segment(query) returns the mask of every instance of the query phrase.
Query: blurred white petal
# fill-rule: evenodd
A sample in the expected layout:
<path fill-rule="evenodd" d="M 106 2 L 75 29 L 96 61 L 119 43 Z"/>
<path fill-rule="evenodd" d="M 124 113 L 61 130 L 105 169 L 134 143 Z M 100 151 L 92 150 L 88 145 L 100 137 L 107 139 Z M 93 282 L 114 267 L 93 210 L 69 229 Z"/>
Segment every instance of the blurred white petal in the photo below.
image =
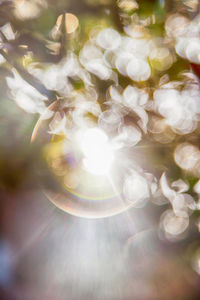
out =
<path fill-rule="evenodd" d="M 128 126 L 123 126 L 120 128 L 119 129 L 119 133 L 113 141 L 114 145 L 119 149 L 119 148 L 128 147 L 132 147 L 134 146 L 141 140 L 142 136 L 141 132 L 134 126 L 130 126 L 130 125 Z"/>
<path fill-rule="evenodd" d="M 177 180 L 173 182 L 172 182 L 171 186 L 176 189 L 177 192 L 179 193 L 183 193 L 187 191 L 188 191 L 189 187 L 189 185 L 181 179 L 179 179 Z"/>
<path fill-rule="evenodd" d="M 176 196 L 176 192 L 172 189 L 170 187 L 167 181 L 166 175 L 167 174 L 163 173 L 160 179 L 160 184 L 163 195 L 171 202 L 175 197 Z"/>
<path fill-rule="evenodd" d="M 189 218 L 187 217 L 182 217 L 176 216 L 172 210 L 169 210 L 165 212 L 161 218 L 163 227 L 166 232 L 167 233 L 173 236 L 179 235 L 183 233 L 187 228 L 189 224 Z"/>
<path fill-rule="evenodd" d="M 85 68 L 90 72 L 94 74 L 98 77 L 103 80 L 106 80 L 110 78 L 112 73 L 112 70 L 106 66 L 103 60 L 104 59 L 95 59 L 91 60 L 86 63 L 85 64 Z"/>
<path fill-rule="evenodd" d="M 133 205 L 135 207 L 141 207 L 145 205 L 146 203 L 147 198 L 150 196 L 148 183 L 147 183 L 146 179 L 139 174 L 135 172 L 131 172 L 133 173 L 125 179 L 123 190 L 124 195 L 125 199 L 126 200 L 130 201 Z"/>
<path fill-rule="evenodd" d="M 194 184 L 193 190 L 196 192 L 194 193 L 200 194 L 200 181 L 199 179 L 195 185 Z"/>
<path fill-rule="evenodd" d="M 199 149 L 195 146 L 191 144 L 187 143 L 182 143 L 177 146 L 174 153 L 174 158 L 177 165 L 183 169 L 188 170 L 193 170 L 197 164 L 199 161 L 200 163 L 200 153 Z"/>
<path fill-rule="evenodd" d="M 107 131 L 113 131 L 117 130 L 122 123 L 123 123 L 123 119 L 122 115 L 118 112 L 114 110 L 110 109 L 112 110 L 107 110 L 101 113 L 98 120 L 98 123 L 101 128 Z"/>
<path fill-rule="evenodd" d="M 128 75 L 127 72 L 127 67 L 128 63 L 135 57 L 133 55 L 127 52 L 122 52 L 118 54 L 117 55 L 115 62 L 115 65 L 117 69 L 122 75 L 126 76 Z"/>
<path fill-rule="evenodd" d="M 139 97 L 139 90 L 136 88 L 129 85 L 130 86 L 127 86 L 123 93 L 123 96 L 125 105 L 131 108 L 133 108 L 138 105 Z"/>
<path fill-rule="evenodd" d="M 151 74 L 151 70 L 149 65 L 146 61 L 139 59 L 132 59 L 128 64 L 126 69 L 127 71 L 128 76 L 135 81 L 140 82 L 140 81 L 144 81 L 148 80 Z"/>
<path fill-rule="evenodd" d="M 147 113 L 142 107 L 138 106 L 134 108 L 134 112 L 139 116 L 140 120 L 139 119 L 138 124 L 144 132 L 145 134 L 147 131 L 148 115 Z"/>
<path fill-rule="evenodd" d="M 121 37 L 119 33 L 115 30 L 111 28 L 107 28 L 103 30 L 98 34 L 96 41 L 99 46 L 105 49 L 111 50 L 115 49 L 119 47 L 121 41 Z"/>
<path fill-rule="evenodd" d="M 122 104 L 122 97 L 119 91 L 116 87 L 112 86 L 110 86 L 109 91 L 111 98 L 118 103 Z"/>

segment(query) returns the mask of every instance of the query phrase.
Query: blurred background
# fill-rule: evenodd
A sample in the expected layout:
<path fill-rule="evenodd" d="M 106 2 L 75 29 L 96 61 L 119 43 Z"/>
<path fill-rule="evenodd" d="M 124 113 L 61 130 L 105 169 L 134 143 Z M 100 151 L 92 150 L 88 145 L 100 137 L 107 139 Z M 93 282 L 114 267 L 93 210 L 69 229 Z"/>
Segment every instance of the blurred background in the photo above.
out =
<path fill-rule="evenodd" d="M 0 299 L 15 300 L 66 299 L 109 300 L 200 299 L 200 249 L 199 232 L 200 228 L 199 201 L 200 189 L 199 178 L 200 166 L 199 143 L 199 127 L 200 27 L 200 1 L 174 0 L 118 0 L 56 0 L 18 0 L 8 1 L 0 0 L 0 213 Z M 142 163 L 142 168 L 154 175 L 156 192 L 140 208 L 133 206 L 119 214 L 103 218 L 89 218 L 74 216 L 54 205 L 43 192 L 44 188 L 59 192 L 61 188 L 44 154 L 46 138 L 42 135 L 31 144 L 32 134 L 39 118 L 51 122 L 50 129 L 52 134 L 57 135 L 63 130 L 60 117 L 73 107 L 75 111 L 81 107 L 81 101 L 89 101 L 91 96 L 96 98 L 97 109 L 104 113 L 108 106 L 110 111 L 118 112 L 127 124 L 136 124 L 143 137 L 135 151 Z M 129 45 L 125 45 L 120 61 L 116 59 L 117 51 L 109 52 L 109 39 L 114 44 L 116 40 L 112 31 L 108 38 L 98 34 L 106 28 L 112 28 L 122 38 L 126 35 L 133 39 L 148 40 L 151 46 L 144 65 L 135 73 L 131 67 L 124 69 Z M 125 91 L 128 85 L 134 86 L 141 95 L 143 90 L 148 96 L 148 101 L 138 109 L 128 107 L 120 108 L 111 102 L 118 95 L 126 100 Z M 59 118 L 52 121 L 52 110 L 47 108 L 55 101 L 69 101 L 70 97 L 74 98 L 75 108 L 72 104 L 61 106 Z M 83 48 L 89 41 L 104 49 L 104 65 L 97 60 L 95 49 Z M 175 99 L 177 90 L 185 98 L 195 99 L 186 111 L 180 109 L 187 106 L 184 101 L 179 107 Z M 92 121 L 103 120 L 90 109 L 86 112 L 93 114 Z M 169 105 L 163 107 L 160 101 L 164 90 L 164 99 Z M 141 53 L 146 48 L 140 43 L 136 52 Z M 132 191 L 128 185 L 128 196 L 138 191 Z M 84 95 L 84 100 L 76 99 L 77 95 Z M 110 87 L 116 87 L 116 95 Z M 127 156 L 132 154 L 130 147 Z M 124 144 L 131 142 L 126 138 Z M 114 126 L 112 122 L 105 126 Z"/>

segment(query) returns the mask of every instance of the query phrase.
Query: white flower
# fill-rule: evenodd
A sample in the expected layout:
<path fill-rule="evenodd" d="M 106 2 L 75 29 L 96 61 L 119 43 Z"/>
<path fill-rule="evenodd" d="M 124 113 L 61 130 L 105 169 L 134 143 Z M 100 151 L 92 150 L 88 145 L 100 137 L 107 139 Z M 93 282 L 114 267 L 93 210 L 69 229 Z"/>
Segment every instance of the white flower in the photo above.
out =
<path fill-rule="evenodd" d="M 21 108 L 30 113 L 38 113 L 42 114 L 46 108 L 46 106 L 44 102 L 47 100 L 47 97 L 39 93 L 35 88 L 30 85 L 24 80 L 18 74 L 15 69 L 11 69 L 14 76 L 13 78 L 9 77 L 6 78 L 7 83 L 9 88 L 10 88 L 12 96 L 15 101 Z"/>
<path fill-rule="evenodd" d="M 73 90 L 73 86 L 70 82 L 68 78 L 81 79 L 84 83 L 87 88 L 92 86 L 90 75 L 86 70 L 82 68 L 77 58 L 73 53 L 69 53 L 68 56 L 60 61 L 59 64 L 53 65 L 47 65 L 43 64 L 39 69 L 36 64 L 31 64 L 28 69 L 29 72 L 40 80 L 44 84 L 47 89 L 52 90 L 58 91 L 62 96 L 68 96 Z"/>
<path fill-rule="evenodd" d="M 171 88 L 162 88 L 154 91 L 154 105 L 155 111 L 160 113 L 165 119 L 167 124 L 170 125 L 173 130 L 177 133 L 182 134 L 186 134 L 190 133 L 195 130 L 197 126 L 198 116 L 200 112 L 200 107 L 198 99 L 200 95 L 199 90 L 194 90 L 186 88 L 181 91 L 181 92 L 175 89 Z"/>
<path fill-rule="evenodd" d="M 94 74 L 98 77 L 103 80 L 107 80 L 111 77 L 112 73 L 111 67 L 108 62 L 105 61 L 102 50 L 96 46 L 89 42 L 85 44 L 85 45 L 82 49 L 79 55 L 79 58 L 81 63 L 86 69 L 88 71 Z"/>
<path fill-rule="evenodd" d="M 119 91 L 116 87 L 112 86 L 111 86 L 109 90 L 111 98 L 111 101 L 107 103 L 115 106 L 124 107 L 126 108 L 128 112 L 132 111 L 136 113 L 140 119 L 138 122 L 138 124 L 146 134 L 147 130 L 148 116 L 144 108 L 148 100 L 148 95 L 145 91 L 129 85 L 130 86 L 127 86 L 125 90 L 121 93 Z"/>
<path fill-rule="evenodd" d="M 189 185 L 181 179 L 175 181 L 170 185 L 174 188 L 172 189 L 169 185 L 165 173 L 163 173 L 160 179 L 160 184 L 163 195 L 168 199 L 172 206 L 175 215 L 179 217 L 187 217 L 191 212 L 191 208 L 195 202 L 191 195 L 187 193 L 184 193 L 189 190 Z"/>

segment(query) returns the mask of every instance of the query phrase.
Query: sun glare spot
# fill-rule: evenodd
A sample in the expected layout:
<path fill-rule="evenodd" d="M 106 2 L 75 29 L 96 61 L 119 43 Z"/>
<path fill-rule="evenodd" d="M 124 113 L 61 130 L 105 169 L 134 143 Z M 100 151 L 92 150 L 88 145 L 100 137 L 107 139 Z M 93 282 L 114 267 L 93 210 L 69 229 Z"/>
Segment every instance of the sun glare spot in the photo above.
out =
<path fill-rule="evenodd" d="M 84 133 L 82 137 L 82 140 L 80 144 L 81 149 L 84 155 L 83 164 L 85 169 L 89 172 L 98 175 L 103 175 L 108 173 L 111 167 L 114 157 L 113 151 L 110 144 L 109 143 L 107 135 L 101 129 L 95 128 L 90 128 L 92 129 L 87 129 Z"/>

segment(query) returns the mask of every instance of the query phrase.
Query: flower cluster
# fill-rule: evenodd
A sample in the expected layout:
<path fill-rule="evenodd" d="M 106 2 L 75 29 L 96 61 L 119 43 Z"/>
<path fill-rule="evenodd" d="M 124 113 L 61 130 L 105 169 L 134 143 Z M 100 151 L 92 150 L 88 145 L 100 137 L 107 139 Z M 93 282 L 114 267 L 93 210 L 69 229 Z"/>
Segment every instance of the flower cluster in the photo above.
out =
<path fill-rule="evenodd" d="M 143 138 L 149 138 L 162 144 L 168 144 L 174 141 L 174 162 L 181 170 L 198 177 L 200 173 L 200 152 L 197 146 L 187 139 L 187 135 L 198 129 L 200 112 L 200 90 L 199 79 L 194 75 L 192 70 L 187 70 L 178 81 L 171 80 L 165 72 L 170 69 L 179 56 L 193 63 L 200 64 L 200 44 L 199 40 L 200 26 L 199 15 L 191 23 L 186 17 L 176 14 L 170 16 L 165 22 L 165 36 L 158 38 L 145 31 L 139 31 L 137 26 L 129 25 L 125 26 L 123 34 L 112 28 L 93 29 L 90 34 L 89 39 L 83 46 L 77 56 L 71 51 L 57 64 L 53 65 L 37 63 L 28 64 L 28 72 L 42 83 L 46 89 L 56 91 L 59 104 L 59 110 L 55 111 L 47 107 L 46 102 L 47 98 L 40 93 L 21 78 L 13 68 L 13 78 L 6 78 L 13 97 L 18 105 L 28 112 L 41 114 L 40 119 L 49 119 L 49 134 L 64 136 L 73 143 L 76 132 L 96 127 L 106 132 L 110 139 L 109 147 L 116 152 L 136 148 Z M 169 186 L 165 174 L 161 175 L 160 184 L 154 175 L 141 168 L 132 156 L 123 158 L 123 162 L 126 169 L 121 188 L 123 198 L 135 207 L 142 207 L 150 197 L 158 197 L 162 195 L 167 199 L 171 206 L 162 216 L 160 222 L 161 231 L 168 238 L 173 240 L 186 232 L 189 224 L 189 217 L 198 206 L 194 199 L 199 197 L 199 181 L 194 187 L 194 192 L 196 196 L 192 197 L 188 191 L 190 187 L 187 182 L 180 179 L 175 181 Z M 107 81 L 111 83 L 102 97 L 96 85 L 97 79 L 101 81 Z M 82 81 L 82 88 L 76 89 L 74 86 L 73 81 Z M 126 86 L 122 83 L 122 77 L 127 80 Z M 184 135 L 184 141 L 176 142 Z M 120 160 L 123 155 L 119 154 Z"/>

